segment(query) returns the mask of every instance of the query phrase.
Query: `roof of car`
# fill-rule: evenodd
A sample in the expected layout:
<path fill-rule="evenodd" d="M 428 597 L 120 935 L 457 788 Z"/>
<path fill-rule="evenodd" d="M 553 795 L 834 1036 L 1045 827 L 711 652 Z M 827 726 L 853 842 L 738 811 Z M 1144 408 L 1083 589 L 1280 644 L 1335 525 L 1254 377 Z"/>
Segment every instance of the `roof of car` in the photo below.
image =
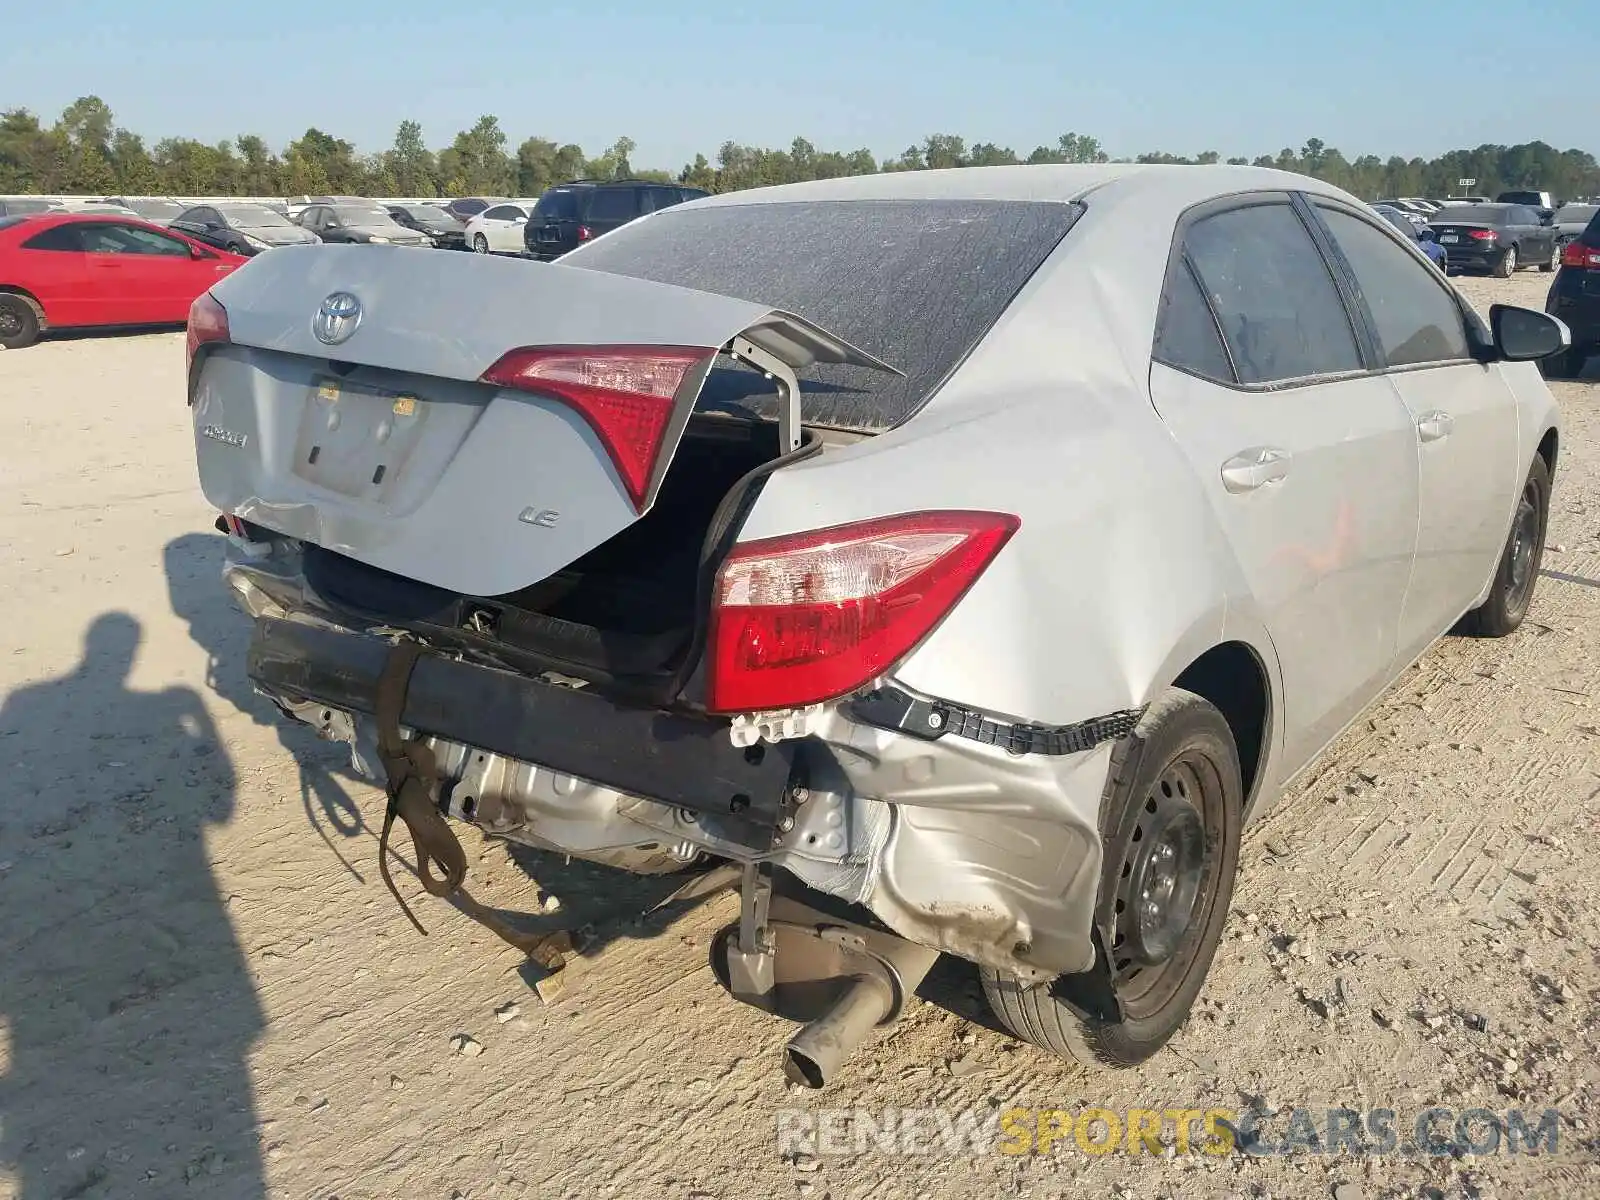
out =
<path fill-rule="evenodd" d="M 726 193 L 690 202 L 697 207 L 759 203 L 888 199 L 911 200 L 955 199 L 1077 202 L 1098 190 L 1115 187 L 1119 194 L 1141 193 L 1153 198 L 1163 196 L 1175 202 L 1193 203 L 1210 196 L 1246 191 L 1285 189 L 1344 195 L 1339 189 L 1310 177 L 1274 169 L 1239 166 L 1106 163 L 972 167 L 848 176 Z"/>

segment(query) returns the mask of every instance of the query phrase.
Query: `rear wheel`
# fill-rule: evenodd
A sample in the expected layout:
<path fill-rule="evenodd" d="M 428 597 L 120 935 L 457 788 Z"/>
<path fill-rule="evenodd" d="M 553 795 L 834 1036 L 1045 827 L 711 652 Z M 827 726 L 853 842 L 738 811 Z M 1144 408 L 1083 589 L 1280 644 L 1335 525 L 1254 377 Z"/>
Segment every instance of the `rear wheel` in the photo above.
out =
<path fill-rule="evenodd" d="M 1128 1067 L 1151 1057 L 1184 1022 L 1209 970 L 1227 914 L 1237 868 L 1244 792 L 1234 739 L 1226 722 L 1213 704 L 1192 693 L 1172 688 L 1149 709 L 1135 733 L 1116 748 L 1102 808 L 1101 827 L 1104 855 L 1096 918 L 1102 955 L 1090 972 L 1060 977 L 1053 984 L 1024 987 L 1011 975 L 983 969 L 984 994 L 997 1017 L 1017 1036 L 1057 1055 L 1090 1066 Z"/>
<path fill-rule="evenodd" d="M 1508 246 L 1493 268 L 1493 274 L 1500 278 L 1509 278 L 1516 270 L 1518 266 L 1518 257 L 1516 245 Z"/>
<path fill-rule="evenodd" d="M 1476 637 L 1504 637 L 1515 631 L 1523 621 L 1530 605 L 1540 567 L 1545 540 L 1551 482 L 1548 469 L 1542 456 L 1535 456 L 1519 499 L 1511 527 L 1488 597 L 1482 605 L 1466 614 L 1457 625 L 1457 632 Z"/>
<path fill-rule="evenodd" d="M 1558 238 L 1552 241 L 1552 247 L 1548 262 L 1540 266 L 1540 271 L 1544 273 L 1554 272 L 1560 266 L 1561 250 L 1561 244 Z"/>
<path fill-rule="evenodd" d="M 39 338 L 40 328 L 38 316 L 32 305 L 22 297 L 14 294 L 0 294 L 0 347 L 8 349 L 20 349 L 32 344 Z"/>
<path fill-rule="evenodd" d="M 473 236 L 472 247 L 475 252 L 479 254 L 487 254 L 490 250 L 486 239 L 484 235 L 480 233 Z"/>

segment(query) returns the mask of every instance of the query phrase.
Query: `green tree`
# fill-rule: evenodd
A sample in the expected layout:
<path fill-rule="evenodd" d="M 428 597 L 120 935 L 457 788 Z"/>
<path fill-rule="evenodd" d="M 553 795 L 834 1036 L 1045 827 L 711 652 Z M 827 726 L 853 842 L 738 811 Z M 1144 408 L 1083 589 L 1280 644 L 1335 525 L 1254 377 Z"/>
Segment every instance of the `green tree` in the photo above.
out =
<path fill-rule="evenodd" d="M 264 140 L 258 136 L 245 134 L 235 138 L 235 145 L 240 157 L 240 184 L 242 195 L 270 196 L 276 194 L 282 185 L 283 167 L 278 158 L 271 153 Z"/>
<path fill-rule="evenodd" d="M 513 189 L 515 178 L 514 164 L 505 152 L 506 136 L 494 115 L 485 115 L 480 117 L 471 130 L 458 132 L 451 147 L 440 153 L 439 166 L 448 194 L 499 196 L 509 194 Z"/>
<path fill-rule="evenodd" d="M 393 190 L 408 196 L 436 196 L 439 190 L 438 165 L 436 158 L 426 145 L 420 123 L 409 119 L 401 122 L 397 129 L 392 148 L 383 155 L 383 169 L 389 179 Z"/>

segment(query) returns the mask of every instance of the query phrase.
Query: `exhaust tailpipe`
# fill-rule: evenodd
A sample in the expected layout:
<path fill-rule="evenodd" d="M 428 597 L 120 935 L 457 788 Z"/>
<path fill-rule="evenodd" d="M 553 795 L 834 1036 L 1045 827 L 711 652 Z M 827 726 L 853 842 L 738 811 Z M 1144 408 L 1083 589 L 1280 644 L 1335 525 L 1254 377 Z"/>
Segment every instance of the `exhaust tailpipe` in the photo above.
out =
<path fill-rule="evenodd" d="M 790 1081 L 815 1090 L 829 1085 L 846 1059 L 876 1027 L 893 1023 L 939 956 L 939 951 L 907 941 L 891 933 L 821 912 L 792 895 L 772 895 L 766 928 L 771 941 L 754 957 L 739 951 L 740 925 L 729 925 L 714 938 L 710 960 L 720 982 L 737 998 L 802 1025 L 783 1051 L 783 1072 Z"/>
<path fill-rule="evenodd" d="M 821 1015 L 806 1025 L 788 1042 L 783 1055 L 783 1073 L 792 1082 L 818 1090 L 830 1082 L 839 1067 L 873 1029 L 890 1015 L 895 1001 L 895 991 L 885 974 L 874 971 L 860 974 L 850 979 L 834 1003 Z"/>

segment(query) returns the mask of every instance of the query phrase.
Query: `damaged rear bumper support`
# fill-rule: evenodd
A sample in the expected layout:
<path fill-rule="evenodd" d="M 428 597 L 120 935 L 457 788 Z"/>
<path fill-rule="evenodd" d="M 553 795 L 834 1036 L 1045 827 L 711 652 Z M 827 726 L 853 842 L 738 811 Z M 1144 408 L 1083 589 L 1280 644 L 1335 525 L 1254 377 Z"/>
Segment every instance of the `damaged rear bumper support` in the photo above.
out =
<path fill-rule="evenodd" d="M 946 735 L 971 740 L 1019 755 L 1031 753 L 1058 756 L 1081 753 L 1107 741 L 1116 740 L 1133 733 L 1146 709 L 1142 706 L 1063 726 L 1005 723 L 948 702 L 918 698 L 892 687 L 884 687 L 852 702 L 851 715 L 860 722 L 925 740 L 934 741 Z"/>

